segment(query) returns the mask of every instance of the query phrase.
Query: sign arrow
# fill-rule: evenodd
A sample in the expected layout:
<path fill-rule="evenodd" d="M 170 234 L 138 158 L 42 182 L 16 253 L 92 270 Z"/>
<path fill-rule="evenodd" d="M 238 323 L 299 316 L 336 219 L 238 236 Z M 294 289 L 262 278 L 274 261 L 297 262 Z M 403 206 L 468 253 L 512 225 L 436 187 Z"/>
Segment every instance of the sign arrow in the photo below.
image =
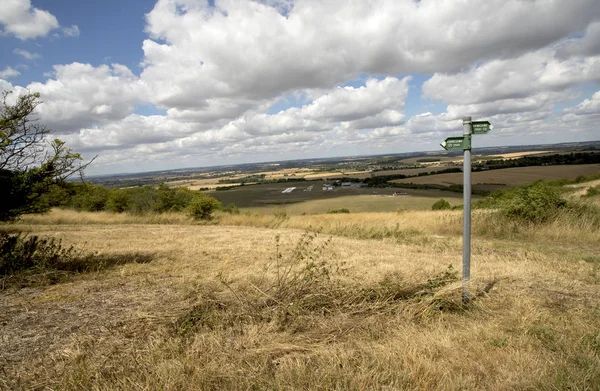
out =
<path fill-rule="evenodd" d="M 471 124 L 472 134 L 486 134 L 490 132 L 493 128 L 493 124 L 492 126 L 489 121 L 472 121 Z"/>
<path fill-rule="evenodd" d="M 465 137 L 447 137 L 440 145 L 446 150 L 459 150 L 470 149 L 470 145 L 468 145 L 469 143 Z"/>

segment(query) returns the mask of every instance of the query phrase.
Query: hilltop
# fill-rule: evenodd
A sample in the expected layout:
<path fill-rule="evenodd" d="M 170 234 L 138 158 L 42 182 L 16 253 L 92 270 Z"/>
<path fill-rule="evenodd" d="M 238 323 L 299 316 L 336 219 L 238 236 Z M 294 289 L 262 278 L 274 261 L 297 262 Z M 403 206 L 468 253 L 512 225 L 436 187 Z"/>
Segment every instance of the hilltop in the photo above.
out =
<path fill-rule="evenodd" d="M 473 225 L 472 289 L 477 299 L 465 307 L 460 302 L 461 211 L 408 211 L 372 213 L 294 215 L 245 213 L 216 215 L 212 222 L 199 223 L 180 213 L 140 216 L 55 210 L 46 216 L 29 215 L 16 224 L 2 226 L 3 230 L 19 230 L 40 236 L 50 235 L 94 255 L 73 259 L 67 268 L 3 280 L 1 344 L 4 388 L 117 389 L 560 389 L 593 389 L 600 386 L 600 233 L 597 215 L 565 213 L 535 225 L 500 217 L 489 210 L 475 210 Z M 598 196 L 583 199 L 595 183 L 575 184 L 570 196 L 592 206 Z"/>

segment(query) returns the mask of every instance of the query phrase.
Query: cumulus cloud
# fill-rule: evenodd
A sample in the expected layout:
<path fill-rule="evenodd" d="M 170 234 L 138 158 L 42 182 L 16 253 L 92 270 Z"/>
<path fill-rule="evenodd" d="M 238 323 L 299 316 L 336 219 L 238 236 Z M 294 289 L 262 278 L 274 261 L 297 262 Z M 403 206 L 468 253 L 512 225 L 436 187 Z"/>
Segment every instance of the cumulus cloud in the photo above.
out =
<path fill-rule="evenodd" d="M 94 68 L 91 64 L 73 63 L 71 64 L 54 66 L 53 78 L 48 80 L 44 83 L 36 82 L 30 84 L 26 87 L 33 92 L 39 92 L 43 98 L 44 103 L 39 106 L 38 110 L 43 121 L 50 127 L 61 133 L 73 132 L 86 127 L 121 120 L 133 112 L 143 93 L 143 86 L 135 75 L 126 67 L 120 64 L 102 65 Z"/>
<path fill-rule="evenodd" d="M 561 119 L 572 127 L 583 127 L 581 128 L 591 127 L 597 131 L 598 127 L 598 121 L 600 121 L 600 91 L 598 91 L 589 99 L 584 100 L 575 106 L 564 110 L 564 114 Z"/>
<path fill-rule="evenodd" d="M 1 70 L 0 71 L 0 79 L 6 79 L 18 76 L 20 75 L 20 72 L 13 68 L 9 66 L 8 66 Z"/>
<path fill-rule="evenodd" d="M 0 22 L 4 27 L 4 33 L 12 35 L 22 40 L 30 39 L 40 37 L 47 35 L 50 31 L 59 27 L 59 23 L 54 15 L 47 11 L 38 9 L 32 6 L 30 0 L 4 0 L 2 4 L 2 12 L 0 12 Z"/>
<path fill-rule="evenodd" d="M 513 100 L 526 99 L 542 92 L 561 91 L 574 85 L 586 82 L 600 82 L 600 56 L 580 57 L 561 59 L 555 57 L 556 50 L 543 49 L 508 60 L 493 60 L 481 65 L 473 67 L 466 71 L 452 74 L 442 73 L 437 73 L 423 84 L 423 95 L 428 98 L 438 99 L 450 104 L 476 104 L 509 99 Z"/>
<path fill-rule="evenodd" d="M 296 1 L 288 13 L 282 14 L 280 8 L 268 2 L 226 0 L 217 2 L 214 8 L 207 2 L 159 0 L 147 17 L 147 31 L 151 38 L 144 42 L 144 80 L 152 80 L 155 103 L 178 108 L 209 98 L 239 96 L 254 99 L 267 99 L 295 89 L 328 88 L 353 78 L 359 73 L 382 74 L 457 70 L 474 62 L 496 57 L 510 58 L 547 45 L 565 36 L 579 31 L 600 15 L 594 0 L 584 0 L 573 3 L 533 1 L 499 1 L 474 2 L 468 6 L 452 2 L 400 0 L 381 0 L 340 5 L 335 2 L 313 1 Z M 463 17 L 468 7 L 469 18 Z"/>

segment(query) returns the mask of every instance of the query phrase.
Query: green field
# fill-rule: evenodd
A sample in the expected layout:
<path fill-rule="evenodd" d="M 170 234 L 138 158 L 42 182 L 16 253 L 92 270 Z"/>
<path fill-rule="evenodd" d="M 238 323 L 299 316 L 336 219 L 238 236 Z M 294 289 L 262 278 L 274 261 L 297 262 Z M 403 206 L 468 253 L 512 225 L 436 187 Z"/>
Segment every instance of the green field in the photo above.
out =
<path fill-rule="evenodd" d="M 440 198 L 444 198 L 454 205 L 462 202 L 462 194 L 435 190 L 413 190 L 397 188 L 373 188 L 337 187 L 329 191 L 322 191 L 322 183 L 332 183 L 321 181 L 300 181 L 298 182 L 278 183 L 244 186 L 238 187 L 228 190 L 209 193 L 225 205 L 234 203 L 240 208 L 262 213 L 268 213 L 280 209 L 284 209 L 289 213 L 295 214 L 310 213 L 324 213 L 331 209 L 347 208 L 352 212 L 378 212 L 395 211 L 399 208 L 418 210 L 430 209 L 432 204 Z M 286 188 L 297 187 L 290 193 L 282 193 Z M 393 196 L 394 192 L 405 193 L 400 196 Z M 307 190 L 312 185 L 312 191 Z"/>

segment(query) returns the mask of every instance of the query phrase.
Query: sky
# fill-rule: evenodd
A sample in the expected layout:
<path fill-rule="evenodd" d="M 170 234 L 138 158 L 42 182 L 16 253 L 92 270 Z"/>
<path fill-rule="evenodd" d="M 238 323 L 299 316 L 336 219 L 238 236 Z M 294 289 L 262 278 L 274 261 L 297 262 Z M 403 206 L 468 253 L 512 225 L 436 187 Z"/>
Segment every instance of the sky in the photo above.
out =
<path fill-rule="evenodd" d="M 598 140 L 600 136 L 600 6 L 599 0 L 103 0 L 0 0 L 0 91 L 12 91 L 7 103 L 26 92 L 40 92 L 43 103 L 36 108 L 39 121 L 86 159 L 98 156 L 85 172 L 94 175 L 295 159 L 441 150 L 440 143 L 447 137 L 461 135 L 463 116 L 490 121 L 495 127 L 489 135 L 474 136 L 473 149 L 479 147 Z"/>

